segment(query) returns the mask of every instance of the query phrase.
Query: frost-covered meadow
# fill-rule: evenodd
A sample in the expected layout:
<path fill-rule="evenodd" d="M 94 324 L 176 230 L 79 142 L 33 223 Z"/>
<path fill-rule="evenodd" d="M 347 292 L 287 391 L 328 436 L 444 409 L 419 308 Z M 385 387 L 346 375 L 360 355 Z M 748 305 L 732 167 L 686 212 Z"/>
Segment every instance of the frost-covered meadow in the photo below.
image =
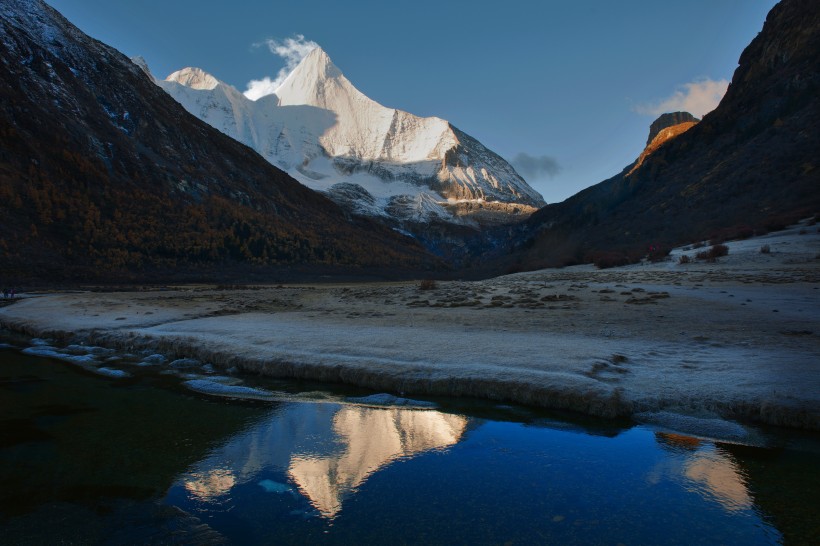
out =
<path fill-rule="evenodd" d="M 681 414 L 688 419 L 732 419 L 820 430 L 820 235 L 815 227 L 799 227 L 760 238 L 728 243 L 730 253 L 715 263 L 679 263 L 679 255 L 696 251 L 676 249 L 668 261 L 604 270 L 585 266 L 521 273 L 478 282 L 440 281 L 432 289 L 421 289 L 419 282 L 269 286 L 227 289 L 205 286 L 146 291 L 31 294 L 18 303 L 0 309 L 0 323 L 11 329 L 55 339 L 57 345 L 83 344 L 164 354 L 169 362 L 187 357 L 214 367 L 285 377 L 299 377 L 346 383 L 395 393 L 482 397 L 606 416 L 633 415 L 650 422 L 668 422 Z M 105 364 L 107 375 L 116 376 L 116 363 Z"/>

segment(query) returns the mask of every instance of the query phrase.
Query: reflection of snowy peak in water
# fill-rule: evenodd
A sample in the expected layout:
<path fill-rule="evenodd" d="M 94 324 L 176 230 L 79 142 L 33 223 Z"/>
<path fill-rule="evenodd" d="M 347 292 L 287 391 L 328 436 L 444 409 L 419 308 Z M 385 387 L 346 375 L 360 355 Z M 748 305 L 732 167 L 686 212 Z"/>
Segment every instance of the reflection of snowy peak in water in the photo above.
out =
<path fill-rule="evenodd" d="M 327 455 L 308 454 L 293 456 L 288 474 L 317 509 L 326 517 L 333 517 L 341 508 L 344 495 L 360 486 L 370 475 L 392 461 L 420 453 L 453 445 L 459 441 L 468 422 L 464 417 L 444 414 L 434 411 L 415 411 L 400 409 L 377 409 L 348 406 L 340 410 L 333 419 L 333 428 L 344 448 L 344 452 Z"/>
<path fill-rule="evenodd" d="M 204 499 L 211 499 L 226 494 L 236 485 L 259 480 L 259 476 L 274 469 L 286 472 L 290 480 L 323 517 L 333 517 L 341 510 L 344 497 L 358 487 L 372 474 L 395 460 L 454 445 L 462 438 L 468 422 L 467 418 L 431 410 L 327 405 L 317 407 L 298 404 L 289 406 L 258 425 L 233 439 L 190 472 L 184 484 L 191 495 Z M 281 493 L 289 489 L 288 485 L 265 480 L 260 485 L 269 491 Z"/>
<path fill-rule="evenodd" d="M 453 222 L 463 222 L 454 210 L 461 201 L 481 203 L 485 212 L 493 209 L 494 203 L 522 205 L 518 208 L 497 207 L 501 215 L 511 216 L 513 210 L 526 213 L 545 204 L 541 196 L 526 183 L 505 160 L 444 120 L 434 117 L 422 118 L 406 112 L 382 106 L 358 91 L 333 63 L 320 47 L 308 54 L 273 94 L 253 102 L 234 88 L 195 68 L 187 68 L 171 74 L 166 81 L 158 83 L 190 112 L 225 133 L 255 149 L 270 162 L 285 170 L 309 187 L 322 191 L 356 212 L 371 215 L 386 215 L 405 220 L 441 219 Z M 352 199 L 349 188 L 352 184 L 357 186 Z"/>

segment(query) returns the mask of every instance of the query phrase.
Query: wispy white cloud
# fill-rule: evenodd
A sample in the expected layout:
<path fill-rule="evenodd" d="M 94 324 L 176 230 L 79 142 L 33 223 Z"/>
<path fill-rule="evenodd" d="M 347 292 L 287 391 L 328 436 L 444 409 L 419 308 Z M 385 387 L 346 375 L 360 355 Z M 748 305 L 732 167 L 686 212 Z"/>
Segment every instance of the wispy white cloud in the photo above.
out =
<path fill-rule="evenodd" d="M 278 73 L 275 78 L 266 77 L 248 82 L 244 95 L 253 101 L 273 93 L 306 55 L 319 46 L 315 41 L 307 40 L 300 33 L 293 37 L 282 41 L 270 39 L 254 44 L 253 47 L 260 47 L 265 46 L 274 54 L 285 60 L 285 65 Z"/>
<path fill-rule="evenodd" d="M 523 152 L 519 152 L 511 161 L 511 163 L 518 173 L 522 175 L 525 179 L 534 179 L 553 178 L 561 171 L 561 167 L 556 159 L 550 156 L 545 155 L 539 156 L 533 156 Z"/>
<path fill-rule="evenodd" d="M 244 95 L 248 98 L 254 101 L 260 98 L 274 93 L 281 82 L 272 80 L 270 77 L 265 77 L 260 80 L 252 80 L 247 83 L 247 88 L 244 92 Z"/>
<path fill-rule="evenodd" d="M 728 88 L 729 81 L 725 79 L 717 80 L 703 79 L 681 85 L 670 97 L 659 101 L 637 105 L 634 109 L 638 114 L 657 116 L 664 113 L 678 111 L 687 111 L 697 117 L 701 117 L 716 108 Z"/>

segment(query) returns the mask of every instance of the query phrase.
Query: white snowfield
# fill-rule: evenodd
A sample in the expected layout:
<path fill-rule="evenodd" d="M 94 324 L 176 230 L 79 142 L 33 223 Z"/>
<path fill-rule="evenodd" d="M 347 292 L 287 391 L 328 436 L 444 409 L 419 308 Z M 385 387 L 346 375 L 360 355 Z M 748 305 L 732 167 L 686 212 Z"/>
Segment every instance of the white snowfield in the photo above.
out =
<path fill-rule="evenodd" d="M 70 342 L 163 353 L 170 360 L 189 357 L 217 366 L 270 375 L 338 381 L 390 392 L 480 397 L 610 416 L 635 414 L 651 423 L 676 422 L 669 415 L 685 415 L 688 420 L 721 417 L 820 430 L 820 237 L 814 225 L 802 236 L 796 231 L 728 244 L 731 253 L 714 264 L 667 262 L 600 271 L 587 266 L 519 274 L 478 282 L 447 282 L 432 290 L 420 290 L 416 283 L 263 287 L 251 290 L 218 290 L 205 287 L 152 292 L 80 293 L 32 296 L 0 310 L 0 322 L 4 327 Z M 767 244 L 771 252 L 759 252 Z"/>
<path fill-rule="evenodd" d="M 400 110 L 385 107 L 368 98 L 352 85 L 320 47 L 306 56 L 273 94 L 253 100 L 198 68 L 187 68 L 173 73 L 164 81 L 153 80 L 191 113 L 224 133 L 253 148 L 271 163 L 281 168 L 312 189 L 327 191 L 338 183 L 357 184 L 376 199 L 377 206 L 355 206 L 358 213 L 384 215 L 389 205 L 396 206 L 395 196 L 412 211 L 403 216 L 425 215 L 427 208 L 419 204 L 427 198 L 441 205 L 433 213 L 451 222 L 462 223 L 468 221 L 443 210 L 449 199 L 522 204 L 526 208 L 544 206 L 543 198 L 525 182 L 506 161 L 442 119 L 435 117 L 422 118 Z M 143 60 L 134 60 L 145 69 Z"/>

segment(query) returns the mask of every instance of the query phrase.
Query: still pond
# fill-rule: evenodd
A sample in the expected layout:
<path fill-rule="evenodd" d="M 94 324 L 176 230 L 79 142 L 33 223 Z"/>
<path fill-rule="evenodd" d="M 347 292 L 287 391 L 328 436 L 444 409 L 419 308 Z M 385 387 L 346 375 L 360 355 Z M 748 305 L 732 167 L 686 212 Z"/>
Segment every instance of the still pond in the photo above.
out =
<path fill-rule="evenodd" d="M 820 442 L 817 435 L 759 429 L 754 445 L 721 442 L 660 428 L 467 400 L 411 400 L 341 387 L 255 378 L 237 378 L 191 362 L 164 363 L 161 355 L 115 355 L 54 348 L 36 339 L 32 348 L 19 340 L 0 349 L 0 533 L 2 544 L 641 544 L 820 544 Z"/>

